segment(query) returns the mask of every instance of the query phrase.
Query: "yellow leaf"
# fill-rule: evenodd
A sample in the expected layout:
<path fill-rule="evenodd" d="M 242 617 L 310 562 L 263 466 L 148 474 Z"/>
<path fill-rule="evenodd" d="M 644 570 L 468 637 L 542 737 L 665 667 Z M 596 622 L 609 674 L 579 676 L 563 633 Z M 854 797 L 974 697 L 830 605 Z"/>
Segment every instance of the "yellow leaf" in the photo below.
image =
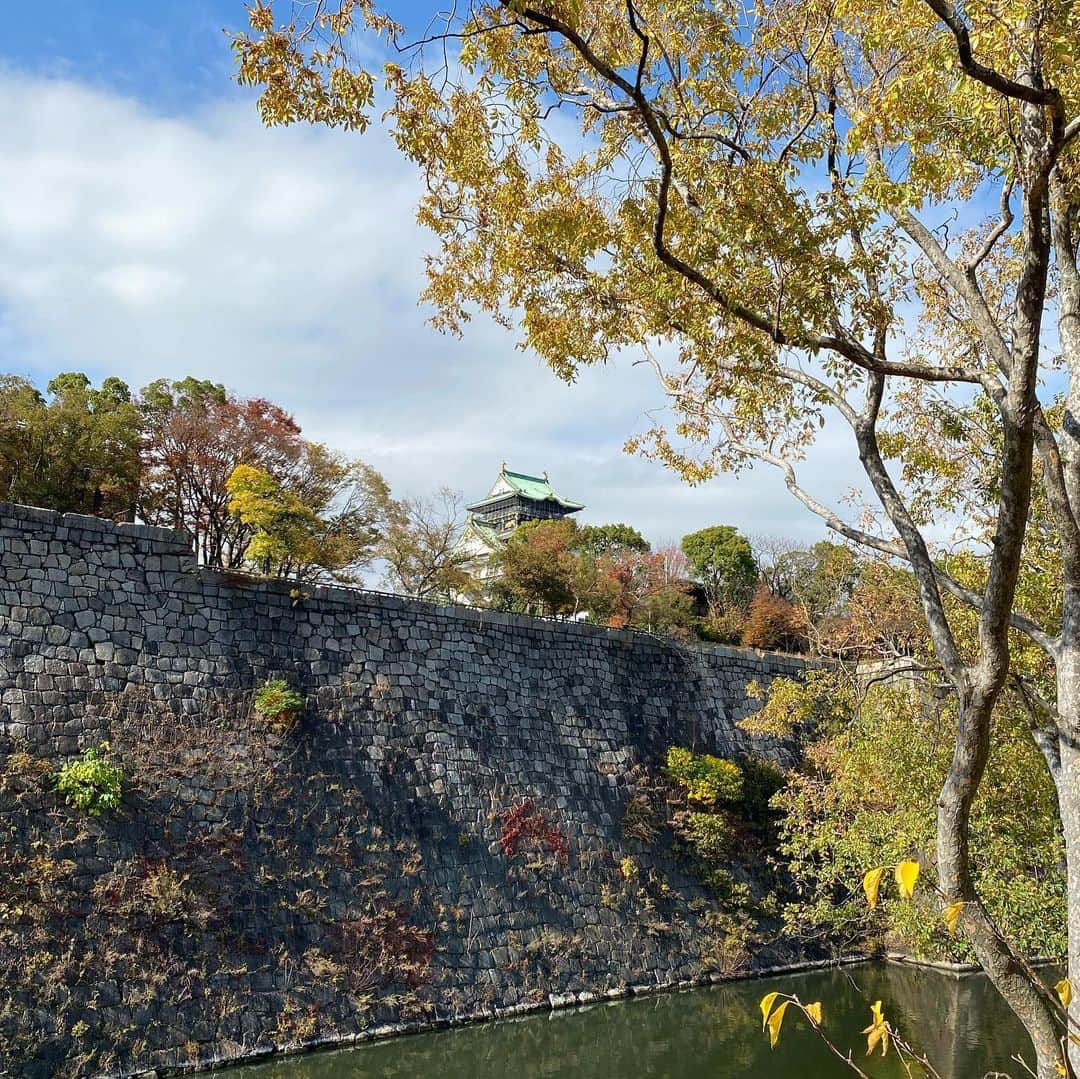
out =
<path fill-rule="evenodd" d="M 1069 1009 L 1073 996 L 1073 988 L 1070 979 L 1063 979 L 1055 984 L 1055 989 L 1064 1007 Z"/>
<path fill-rule="evenodd" d="M 813 1002 L 805 1006 L 804 1010 L 815 1025 L 821 1025 L 822 1019 L 822 1006 L 820 1002 Z"/>
<path fill-rule="evenodd" d="M 919 876 L 920 866 L 918 862 L 909 860 L 898 863 L 895 869 L 895 878 L 902 898 L 909 899 L 913 896 L 915 884 Z"/>
<path fill-rule="evenodd" d="M 885 871 L 885 867 L 879 867 L 869 871 L 864 875 L 863 882 L 863 887 L 868 903 L 871 908 L 875 908 L 878 902 L 881 881 Z"/>
<path fill-rule="evenodd" d="M 867 1044 L 868 1044 L 867 1055 L 871 1055 L 879 1043 L 882 1047 L 882 1055 L 887 1054 L 888 1038 L 887 1027 L 875 1025 L 867 1028 L 863 1031 L 868 1035 Z"/>
<path fill-rule="evenodd" d="M 760 1007 L 763 1017 L 763 1021 L 762 1030 L 764 1031 L 774 1004 L 777 998 L 780 994 L 777 992 L 771 992 L 763 997 L 760 1003 Z"/>
<path fill-rule="evenodd" d="M 943 919 L 950 933 L 955 935 L 964 905 L 964 901 L 957 901 L 945 907 L 943 911 Z"/>
<path fill-rule="evenodd" d="M 767 1021 L 770 1038 L 770 1048 L 774 1048 L 777 1043 L 784 1015 L 790 1002 L 785 1000 L 772 1012 Z"/>
<path fill-rule="evenodd" d="M 890 1033 L 888 1025 L 884 1018 L 882 1010 L 882 1003 L 879 999 L 872 1006 L 872 1024 L 861 1032 L 867 1035 L 867 1042 L 868 1046 L 867 1055 L 871 1054 L 880 1043 L 883 1056 L 887 1054 L 890 1037 Z"/>

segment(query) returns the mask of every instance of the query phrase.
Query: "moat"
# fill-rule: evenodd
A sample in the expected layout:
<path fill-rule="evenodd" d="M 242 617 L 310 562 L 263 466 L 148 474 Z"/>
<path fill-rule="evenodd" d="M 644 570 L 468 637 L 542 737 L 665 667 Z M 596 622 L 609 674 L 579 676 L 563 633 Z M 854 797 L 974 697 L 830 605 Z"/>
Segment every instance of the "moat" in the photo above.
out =
<path fill-rule="evenodd" d="M 866 1058 L 862 1030 L 869 1022 L 871 1001 L 882 1000 L 886 1016 L 913 1045 L 924 1050 L 943 1079 L 981 1079 L 991 1072 L 1016 1077 L 1026 1074 L 1012 1056 L 1030 1051 L 1023 1030 L 983 976 L 955 978 L 937 972 L 893 965 L 860 965 L 837 970 L 731 983 L 711 989 L 651 996 L 396 1039 L 347 1050 L 289 1058 L 237 1070 L 237 1079 L 352 1079 L 426 1076 L 436 1079 L 553 1079 L 631 1079 L 839 1079 L 854 1074 L 832 1056 L 801 1018 L 789 1012 L 778 1046 L 770 1052 L 757 1004 L 765 992 L 776 989 L 797 993 L 803 1001 L 823 1001 L 825 1028 L 839 1047 L 853 1049 L 853 1059 L 873 1079 L 899 1079 L 907 1074 L 896 1056 Z"/>

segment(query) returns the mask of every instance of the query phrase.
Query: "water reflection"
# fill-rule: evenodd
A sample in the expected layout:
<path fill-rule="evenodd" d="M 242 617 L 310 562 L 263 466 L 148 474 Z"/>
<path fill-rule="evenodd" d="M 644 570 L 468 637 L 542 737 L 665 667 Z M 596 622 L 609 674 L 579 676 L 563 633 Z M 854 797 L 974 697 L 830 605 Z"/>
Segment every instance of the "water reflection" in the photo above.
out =
<path fill-rule="evenodd" d="M 632 1076 L 665 1079 L 770 1079 L 844 1079 L 851 1075 L 806 1027 L 802 1017 L 790 1012 L 778 1047 L 771 1051 L 761 1029 L 758 1000 L 772 988 L 796 993 L 805 1001 L 822 1000 L 825 1027 L 838 1045 L 854 1049 L 860 1066 L 875 1079 L 907 1079 L 895 1058 L 865 1060 L 860 1032 L 869 1022 L 869 1002 L 882 999 L 887 1017 L 931 1059 L 943 1079 L 981 1079 L 987 1072 L 999 1071 L 1020 1079 L 1023 1070 L 1010 1058 L 1019 1050 L 1029 1055 L 1021 1026 L 982 976 L 957 979 L 908 967 L 870 965 L 759 981 L 741 982 L 695 992 L 648 997 L 399 1039 L 339 1052 L 315 1054 L 242 1069 L 235 1074 L 246 1079 L 383 1079 L 510 1077 L 514 1079 L 627 1079 Z"/>

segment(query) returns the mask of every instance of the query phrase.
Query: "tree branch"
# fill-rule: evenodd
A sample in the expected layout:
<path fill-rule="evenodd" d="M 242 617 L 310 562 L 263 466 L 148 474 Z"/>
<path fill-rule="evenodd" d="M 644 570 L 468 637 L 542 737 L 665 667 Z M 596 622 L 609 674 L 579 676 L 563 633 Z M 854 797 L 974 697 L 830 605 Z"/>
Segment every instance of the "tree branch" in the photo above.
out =
<path fill-rule="evenodd" d="M 1061 97 L 1057 90 L 1034 87 L 1007 77 L 977 61 L 973 54 L 969 30 L 957 11 L 947 0 L 923 0 L 927 5 L 949 29 L 955 40 L 961 67 L 968 76 L 1009 98 L 1033 104 L 1060 110 L 1062 106 Z"/>
<path fill-rule="evenodd" d="M 731 297 L 710 277 L 675 254 L 666 243 L 666 227 L 670 209 L 670 190 L 676 185 L 670 149 L 664 134 L 666 126 L 663 114 L 650 103 L 642 86 L 629 81 L 599 56 L 582 36 L 564 21 L 528 7 L 522 14 L 524 18 L 565 39 L 591 68 L 632 100 L 648 132 L 661 168 L 657 194 L 657 210 L 653 227 L 653 249 L 660 262 L 696 286 L 726 313 L 764 334 L 778 346 L 805 348 L 814 351 L 832 351 L 862 369 L 882 375 L 891 375 L 929 381 L 943 381 L 982 384 L 984 373 L 961 365 L 945 368 L 931 368 L 920 364 L 889 361 L 876 356 L 856 340 L 835 334 L 821 334 L 804 328 L 790 336 L 771 318 Z M 637 36 L 648 40 L 632 16 Z M 504 6 L 509 6 L 510 0 L 498 0 Z M 643 70 L 639 61 L 639 78 Z"/>

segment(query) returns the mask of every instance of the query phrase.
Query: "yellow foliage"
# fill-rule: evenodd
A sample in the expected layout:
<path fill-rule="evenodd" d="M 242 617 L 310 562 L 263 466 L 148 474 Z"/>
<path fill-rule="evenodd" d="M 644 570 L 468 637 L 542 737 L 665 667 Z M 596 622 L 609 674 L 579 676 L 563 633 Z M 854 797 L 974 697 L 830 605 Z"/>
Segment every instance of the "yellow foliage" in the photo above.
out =
<path fill-rule="evenodd" d="M 781 1004 L 774 1009 L 768 1018 L 767 1025 L 769 1030 L 770 1044 L 770 1048 L 774 1048 L 778 1040 L 784 1016 L 791 1001 L 785 1000 Z"/>
<path fill-rule="evenodd" d="M 902 898 L 909 899 L 913 897 L 915 885 L 919 876 L 920 870 L 919 862 L 907 860 L 896 864 L 894 875 Z"/>
<path fill-rule="evenodd" d="M 776 1046 L 787 1009 L 792 1002 L 806 1015 L 815 1026 L 820 1026 L 822 1019 L 822 1002 L 803 1004 L 793 997 L 785 997 L 777 990 L 764 995 L 760 1003 L 760 1008 L 763 1018 L 763 1031 L 768 1028 L 771 1048 Z M 781 1003 L 776 1003 L 779 998 Z"/>
<path fill-rule="evenodd" d="M 942 913 L 943 919 L 950 933 L 955 935 L 962 912 L 965 905 L 964 901 L 957 901 L 945 907 Z"/>
<path fill-rule="evenodd" d="M 878 903 L 881 883 L 886 867 L 882 866 L 873 869 L 869 871 L 864 875 L 862 884 L 868 903 L 871 908 L 875 908 Z"/>
<path fill-rule="evenodd" d="M 1063 1005 L 1066 1009 L 1070 1007 L 1073 996 L 1073 987 L 1071 982 L 1068 978 L 1060 980 L 1054 987 Z"/>
<path fill-rule="evenodd" d="M 763 1018 L 762 1030 L 764 1031 L 765 1029 L 774 1004 L 779 996 L 779 992 L 774 991 L 767 994 L 760 1002 L 760 1007 Z"/>
<path fill-rule="evenodd" d="M 873 1053 L 876 1047 L 880 1044 L 882 1056 L 887 1054 L 891 1033 L 890 1028 L 883 1015 L 882 1008 L 882 1003 L 879 999 L 872 1006 L 872 1023 L 861 1032 L 867 1035 L 867 1055 Z"/>

